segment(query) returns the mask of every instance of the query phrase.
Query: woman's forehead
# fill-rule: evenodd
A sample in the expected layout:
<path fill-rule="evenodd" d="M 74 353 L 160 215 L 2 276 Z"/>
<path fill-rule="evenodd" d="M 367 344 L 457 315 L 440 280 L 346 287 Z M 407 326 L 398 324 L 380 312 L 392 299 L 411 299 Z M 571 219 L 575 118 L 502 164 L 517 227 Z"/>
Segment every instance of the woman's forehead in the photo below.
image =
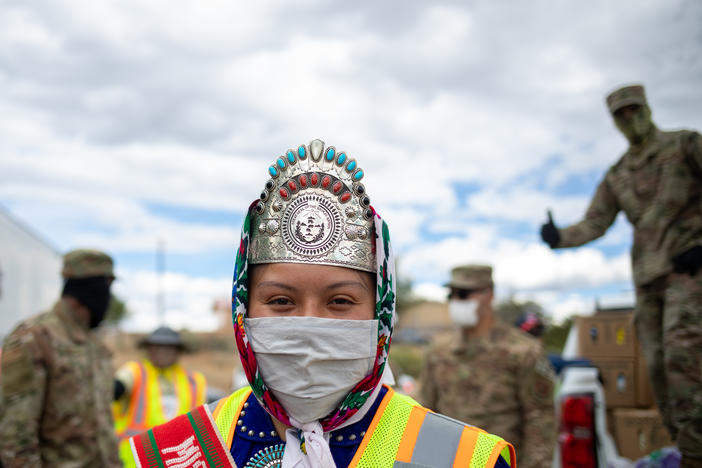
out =
<path fill-rule="evenodd" d="M 358 281 L 363 278 L 372 277 L 371 274 L 350 268 L 330 265 L 294 263 L 270 263 L 270 264 L 251 265 L 251 277 L 252 285 L 266 281 L 301 284 L 309 283 L 324 284 L 331 284 L 346 281 Z"/>

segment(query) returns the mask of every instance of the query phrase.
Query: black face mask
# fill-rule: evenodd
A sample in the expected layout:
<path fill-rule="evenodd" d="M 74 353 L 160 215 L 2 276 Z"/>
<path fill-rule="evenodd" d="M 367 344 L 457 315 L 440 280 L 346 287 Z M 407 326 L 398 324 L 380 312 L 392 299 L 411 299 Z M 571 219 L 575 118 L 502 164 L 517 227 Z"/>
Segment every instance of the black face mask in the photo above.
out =
<path fill-rule="evenodd" d="M 90 311 L 90 319 L 89 324 L 90 328 L 96 328 L 103 320 L 107 312 L 111 296 L 110 294 L 111 278 L 103 276 L 98 277 L 78 278 L 70 278 L 65 282 L 62 296 L 69 296 L 73 297 Z"/>

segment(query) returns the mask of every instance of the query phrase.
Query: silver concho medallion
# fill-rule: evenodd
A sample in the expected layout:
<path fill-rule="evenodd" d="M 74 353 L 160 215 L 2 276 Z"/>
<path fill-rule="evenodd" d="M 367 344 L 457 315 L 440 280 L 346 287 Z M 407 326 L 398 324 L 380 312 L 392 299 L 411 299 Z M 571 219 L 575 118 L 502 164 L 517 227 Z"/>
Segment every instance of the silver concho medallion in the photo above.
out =
<path fill-rule="evenodd" d="M 342 218 L 339 210 L 334 202 L 321 195 L 311 193 L 298 196 L 284 211 L 281 222 L 281 231 L 284 242 L 289 249 L 302 256 L 315 256 L 324 254 L 333 248 L 339 242 L 342 231 Z"/>

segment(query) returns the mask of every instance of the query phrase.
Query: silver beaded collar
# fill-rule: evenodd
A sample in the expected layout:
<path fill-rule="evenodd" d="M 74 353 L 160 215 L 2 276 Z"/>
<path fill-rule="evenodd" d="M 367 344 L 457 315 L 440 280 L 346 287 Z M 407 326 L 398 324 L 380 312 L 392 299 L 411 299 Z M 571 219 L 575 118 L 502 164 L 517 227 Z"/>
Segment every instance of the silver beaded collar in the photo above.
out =
<path fill-rule="evenodd" d="M 268 171 L 270 176 L 255 208 L 251 226 L 251 241 L 248 260 L 252 264 L 275 263 L 309 263 L 342 266 L 370 272 L 376 272 L 375 246 L 373 228 L 373 213 L 364 186 L 360 182 L 364 174 L 355 160 L 350 158 L 343 152 L 339 152 L 332 146 L 325 148 L 323 141 L 316 139 L 307 145 L 300 145 L 296 150 L 290 149 L 270 166 Z"/>

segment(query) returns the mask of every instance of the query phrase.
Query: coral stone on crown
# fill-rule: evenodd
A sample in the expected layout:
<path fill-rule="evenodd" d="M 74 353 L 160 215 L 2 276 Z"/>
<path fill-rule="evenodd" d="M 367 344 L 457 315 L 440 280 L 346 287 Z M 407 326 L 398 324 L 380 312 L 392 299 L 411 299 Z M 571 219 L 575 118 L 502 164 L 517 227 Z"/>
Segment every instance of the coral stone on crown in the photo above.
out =
<path fill-rule="evenodd" d="M 323 141 L 316 139 L 309 144 L 290 149 L 277 159 L 268 169 L 271 179 L 267 181 L 253 213 L 251 228 L 251 241 L 248 260 L 252 264 L 279 263 L 309 263 L 342 266 L 370 272 L 376 272 L 374 223 L 370 201 L 361 182 L 364 173 L 355 160 L 332 146 L 326 148 Z"/>

